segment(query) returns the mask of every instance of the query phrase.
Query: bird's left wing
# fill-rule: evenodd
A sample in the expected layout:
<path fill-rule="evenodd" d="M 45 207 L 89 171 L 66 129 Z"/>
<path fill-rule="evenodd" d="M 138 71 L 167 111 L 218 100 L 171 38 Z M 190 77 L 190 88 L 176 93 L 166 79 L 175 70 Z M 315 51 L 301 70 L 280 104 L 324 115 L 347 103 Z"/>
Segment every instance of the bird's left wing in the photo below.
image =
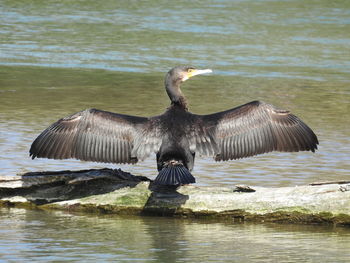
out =
<path fill-rule="evenodd" d="M 312 130 L 302 121 L 297 117 L 288 111 L 278 109 L 271 105 L 257 100 L 229 110 L 208 115 L 195 115 L 197 125 L 191 137 L 192 144 L 195 151 L 204 156 L 214 156 L 216 161 L 242 158 L 273 151 L 284 151 L 288 152 L 305 151 L 314 151 L 317 149 L 318 139 Z"/>

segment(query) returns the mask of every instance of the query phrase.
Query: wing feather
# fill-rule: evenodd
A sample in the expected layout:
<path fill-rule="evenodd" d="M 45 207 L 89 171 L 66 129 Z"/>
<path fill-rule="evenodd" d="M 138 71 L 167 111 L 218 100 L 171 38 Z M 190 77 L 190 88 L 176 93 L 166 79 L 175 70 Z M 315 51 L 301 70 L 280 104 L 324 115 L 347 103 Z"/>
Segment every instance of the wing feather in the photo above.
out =
<path fill-rule="evenodd" d="M 30 151 L 30 155 L 33 159 L 37 157 L 41 158 L 60 159 L 65 159 L 72 158 L 89 161 L 116 163 L 133 163 L 139 159 L 143 159 L 160 147 L 161 139 L 153 122 L 148 118 L 118 114 L 94 109 L 88 109 L 59 120 L 50 126 L 37 137 L 31 146 Z M 136 144 L 139 151 L 132 151 Z M 138 152 L 142 152 L 142 156 L 138 156 Z"/>
<path fill-rule="evenodd" d="M 196 136 L 200 138 L 212 138 L 204 142 L 196 138 L 191 140 L 196 142 L 195 151 L 203 155 L 213 154 L 217 161 L 243 158 L 273 151 L 293 152 L 306 150 L 314 152 L 317 148 L 318 140 L 313 131 L 302 121 L 297 117 L 288 111 L 282 110 L 260 101 L 254 101 L 229 110 L 208 115 L 196 115 L 200 126 L 192 136 Z M 206 148 L 212 150 L 207 152 Z"/>

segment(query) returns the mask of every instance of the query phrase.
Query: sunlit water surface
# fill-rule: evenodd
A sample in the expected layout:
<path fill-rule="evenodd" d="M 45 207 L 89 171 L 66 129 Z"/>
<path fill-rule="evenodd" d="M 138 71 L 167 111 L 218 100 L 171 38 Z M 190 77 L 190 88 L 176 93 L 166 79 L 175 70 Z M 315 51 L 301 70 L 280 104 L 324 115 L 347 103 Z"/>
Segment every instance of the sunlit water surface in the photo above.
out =
<path fill-rule="evenodd" d="M 12 175 L 29 171 L 120 167 L 126 171 L 153 178 L 157 175 L 154 156 L 134 166 L 109 165 L 69 160 L 30 159 L 28 155 L 30 144 L 41 131 L 58 119 L 80 110 L 93 107 L 120 113 L 148 116 L 162 113 L 169 104 L 163 85 L 164 73 L 175 65 L 191 65 L 215 70 L 212 75 L 196 77 L 183 84 L 183 90 L 190 103 L 190 111 L 203 114 L 224 110 L 254 100 L 259 99 L 291 111 L 305 121 L 316 133 L 321 144 L 317 153 L 271 153 L 252 158 L 220 163 L 197 157 L 193 173 L 199 185 L 224 186 L 243 184 L 266 186 L 288 186 L 306 184 L 317 181 L 349 179 L 350 163 L 350 1 L 307 0 L 303 1 L 112 1 L 32 1 L 3 0 L 0 6 L 0 175 Z M 169 256 L 166 262 L 191 261 L 282 262 L 299 261 L 314 262 L 345 262 L 349 252 L 349 232 L 313 227 L 279 227 L 214 224 L 150 218 L 136 219 L 78 216 L 18 210 L 1 210 L 0 229 L 0 259 L 17 261 L 102 260 L 128 260 L 165 262 L 164 257 Z"/>
<path fill-rule="evenodd" d="M 170 218 L 158 218 L 142 217 L 128 218 L 108 215 L 100 216 L 70 214 L 59 212 L 49 213 L 42 211 L 34 211 L 19 209 L 0 209 L 0 235 L 5 238 L 0 238 L 0 260 L 12 262 L 59 262 L 63 259 L 72 262 L 124 262 L 128 261 L 143 262 L 324 262 L 348 262 L 350 255 L 350 229 L 314 226 L 236 224 L 174 219 Z"/>

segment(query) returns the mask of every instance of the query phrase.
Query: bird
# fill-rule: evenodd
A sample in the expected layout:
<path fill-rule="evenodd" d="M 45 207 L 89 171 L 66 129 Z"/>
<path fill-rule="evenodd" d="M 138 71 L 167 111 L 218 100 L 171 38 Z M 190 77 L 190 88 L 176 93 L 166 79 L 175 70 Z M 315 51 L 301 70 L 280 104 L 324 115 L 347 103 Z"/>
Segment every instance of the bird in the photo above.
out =
<path fill-rule="evenodd" d="M 270 104 L 258 100 L 227 110 L 205 115 L 200 115 L 189 112 L 187 101 L 180 87 L 183 82 L 194 76 L 211 73 L 212 69 L 198 69 L 187 66 L 178 66 L 171 69 L 165 76 L 165 89 L 170 99 L 171 103 L 163 114 L 150 117 L 133 116 L 105 111 L 92 108 L 84 110 L 63 118 L 54 123 L 44 130 L 33 142 L 29 151 L 31 158 L 67 159 L 72 158 L 87 161 L 110 163 L 124 163 L 133 164 L 144 159 L 152 154 L 156 154 L 156 159 L 158 174 L 152 183 L 157 185 L 176 186 L 191 184 L 197 182 L 192 172 L 196 155 L 213 157 L 214 161 L 228 161 L 257 155 L 274 151 L 287 152 L 310 151 L 315 152 L 319 143 L 317 137 L 310 127 L 289 111 L 278 108 Z"/>

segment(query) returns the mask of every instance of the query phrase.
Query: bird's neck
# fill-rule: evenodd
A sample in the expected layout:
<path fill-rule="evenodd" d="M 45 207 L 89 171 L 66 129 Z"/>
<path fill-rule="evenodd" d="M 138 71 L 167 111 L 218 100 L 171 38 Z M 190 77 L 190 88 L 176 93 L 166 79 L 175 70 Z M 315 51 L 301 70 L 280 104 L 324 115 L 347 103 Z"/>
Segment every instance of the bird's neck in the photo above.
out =
<path fill-rule="evenodd" d="M 166 91 L 171 101 L 171 105 L 174 106 L 182 108 L 185 110 L 188 110 L 187 103 L 186 99 L 182 92 L 180 88 L 180 81 L 174 82 L 168 82 L 168 81 L 165 83 Z"/>

